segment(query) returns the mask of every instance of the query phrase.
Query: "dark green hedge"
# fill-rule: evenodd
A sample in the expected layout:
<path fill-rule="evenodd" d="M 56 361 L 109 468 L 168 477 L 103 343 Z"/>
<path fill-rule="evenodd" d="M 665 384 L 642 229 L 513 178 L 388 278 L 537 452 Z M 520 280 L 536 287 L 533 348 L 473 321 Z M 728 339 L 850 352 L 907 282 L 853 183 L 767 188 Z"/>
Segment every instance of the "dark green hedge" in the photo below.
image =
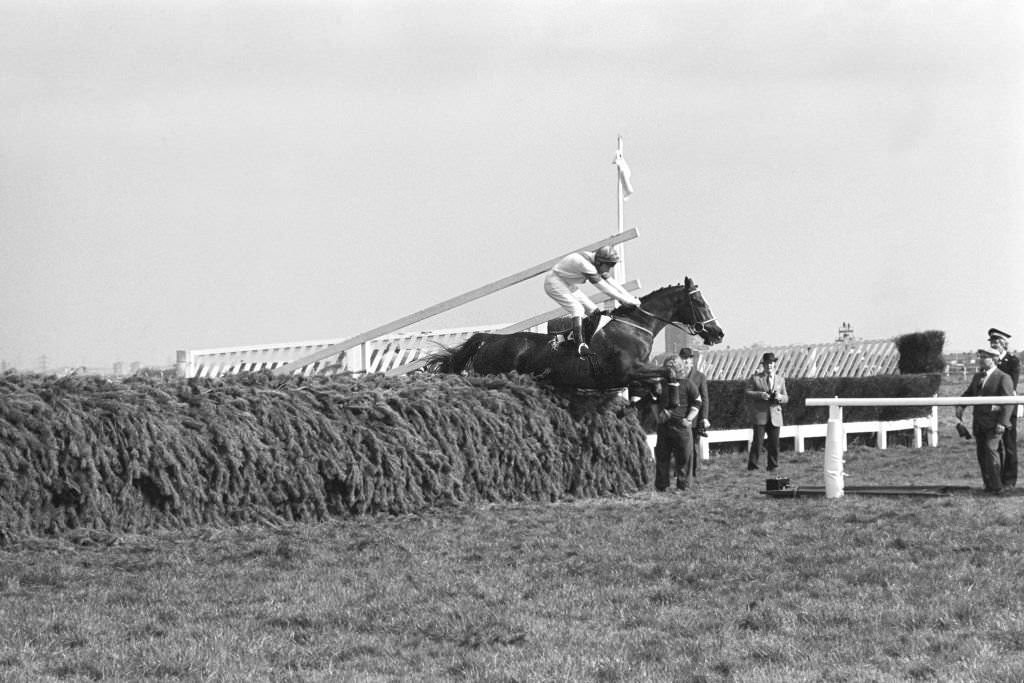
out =
<path fill-rule="evenodd" d="M 946 363 L 943 353 L 945 333 L 941 331 L 933 330 L 929 331 L 906 334 L 898 337 L 894 340 L 899 353 L 898 369 L 901 374 L 937 373 L 944 371 Z"/>
<path fill-rule="evenodd" d="M 645 438 L 632 410 L 617 396 L 568 399 L 526 378 L 415 374 L 407 377 L 326 378 L 280 378 L 261 373 L 214 380 L 171 381 L 137 378 L 115 382 L 92 376 L 57 377 L 0 373 L 0 543 L 15 536 L 61 532 L 73 528 L 139 532 L 151 529 L 275 520 L 321 520 L 327 517 L 382 513 L 401 514 L 432 507 L 478 501 L 544 500 L 621 494 L 643 488 L 649 480 L 650 462 Z"/>
<path fill-rule="evenodd" d="M 869 397 L 924 397 L 936 395 L 942 378 L 940 373 L 910 375 L 881 375 L 863 378 L 786 378 L 790 401 L 782 408 L 786 424 L 820 424 L 828 421 L 828 407 L 807 408 L 804 404 L 806 397 L 827 398 L 836 396 L 848 398 Z M 711 407 L 710 419 L 714 429 L 732 429 L 749 427 L 745 394 L 746 380 L 714 381 L 708 381 L 709 400 Z M 895 420 L 928 415 L 930 407 L 856 407 L 843 409 L 844 422 L 878 420 Z"/>

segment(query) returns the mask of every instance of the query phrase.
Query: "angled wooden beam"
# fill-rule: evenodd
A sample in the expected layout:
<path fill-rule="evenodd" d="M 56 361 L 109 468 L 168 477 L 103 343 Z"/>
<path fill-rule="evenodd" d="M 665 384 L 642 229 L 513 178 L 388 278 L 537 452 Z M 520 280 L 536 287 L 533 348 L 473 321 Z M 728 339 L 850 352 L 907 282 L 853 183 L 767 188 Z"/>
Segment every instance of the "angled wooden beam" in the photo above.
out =
<path fill-rule="evenodd" d="M 505 327 L 495 331 L 495 334 L 510 334 L 526 330 L 566 314 L 560 307 Z M 389 377 L 408 373 L 420 368 L 425 364 L 426 360 L 421 359 L 390 369 L 384 374 Z M 632 292 L 640 289 L 640 283 L 634 279 L 623 285 L 626 290 Z M 596 299 L 594 303 L 601 304 L 614 300 L 612 296 L 601 293 L 601 297 Z"/>
<path fill-rule="evenodd" d="M 606 245 L 613 245 L 628 241 L 637 237 L 638 233 L 636 227 L 576 249 L 522 271 L 462 294 L 363 333 L 359 334 L 326 348 L 277 368 L 273 372 L 278 375 L 289 374 L 309 364 L 338 354 L 350 348 L 465 304 L 546 272 L 568 254 L 580 251 L 592 251 Z"/>
<path fill-rule="evenodd" d="M 559 317 L 565 316 L 566 312 L 562 308 L 557 308 L 530 318 L 497 330 L 496 333 L 501 334 L 509 334 L 526 330 Z M 626 290 L 630 292 L 638 290 L 641 286 L 638 280 L 631 280 L 623 285 Z M 594 300 L 596 304 L 603 304 L 611 301 L 615 298 L 601 293 L 601 297 Z"/>

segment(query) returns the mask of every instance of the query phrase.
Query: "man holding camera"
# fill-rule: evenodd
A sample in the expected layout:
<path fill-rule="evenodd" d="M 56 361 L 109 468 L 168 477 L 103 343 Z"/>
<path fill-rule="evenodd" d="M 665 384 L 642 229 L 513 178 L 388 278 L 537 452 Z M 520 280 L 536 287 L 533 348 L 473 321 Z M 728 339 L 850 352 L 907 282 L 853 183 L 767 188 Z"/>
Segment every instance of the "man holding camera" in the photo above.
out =
<path fill-rule="evenodd" d="M 762 443 L 767 436 L 767 469 L 770 473 L 778 468 L 779 440 L 779 430 L 783 426 L 782 405 L 789 401 L 784 378 L 776 372 L 777 357 L 769 351 L 762 356 L 761 371 L 753 375 L 747 382 L 746 395 L 753 426 L 753 438 L 750 449 L 747 470 L 758 470 Z"/>
<path fill-rule="evenodd" d="M 691 462 L 694 456 L 692 429 L 700 408 L 701 401 L 697 388 L 687 379 L 684 361 L 675 355 L 664 360 L 665 380 L 659 398 L 657 437 L 655 448 L 655 477 L 654 486 L 657 491 L 666 491 L 674 474 L 677 490 L 684 491 L 689 488 L 691 480 Z"/>
<path fill-rule="evenodd" d="M 692 424 L 693 448 L 693 456 L 691 460 L 691 475 L 696 480 L 701 451 L 700 444 L 701 437 L 706 437 L 710 422 L 708 418 L 710 411 L 710 404 L 708 394 L 708 385 L 706 376 L 697 369 L 694 352 L 691 348 L 683 347 L 677 352 L 684 364 L 684 370 L 688 379 L 697 388 L 701 402 L 699 411 Z"/>

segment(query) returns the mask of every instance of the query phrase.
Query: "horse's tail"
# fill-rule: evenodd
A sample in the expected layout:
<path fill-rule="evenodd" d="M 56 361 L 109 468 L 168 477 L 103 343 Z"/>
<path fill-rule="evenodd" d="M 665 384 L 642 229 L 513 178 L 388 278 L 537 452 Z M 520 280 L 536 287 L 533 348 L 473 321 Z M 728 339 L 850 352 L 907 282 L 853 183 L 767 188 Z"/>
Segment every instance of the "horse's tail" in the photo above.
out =
<path fill-rule="evenodd" d="M 459 374 L 466 370 L 477 352 L 490 337 L 487 333 L 475 333 L 461 344 L 451 348 L 446 347 L 442 350 L 427 356 L 423 368 L 429 372 L 447 374 Z"/>

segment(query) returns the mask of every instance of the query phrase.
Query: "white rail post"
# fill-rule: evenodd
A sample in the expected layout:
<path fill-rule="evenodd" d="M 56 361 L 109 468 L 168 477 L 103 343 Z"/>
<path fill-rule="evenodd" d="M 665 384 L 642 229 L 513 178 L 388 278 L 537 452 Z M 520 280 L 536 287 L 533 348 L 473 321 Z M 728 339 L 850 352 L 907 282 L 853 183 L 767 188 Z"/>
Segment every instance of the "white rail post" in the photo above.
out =
<path fill-rule="evenodd" d="M 845 433 L 843 427 L 843 417 L 842 406 L 836 405 L 829 405 L 829 419 L 827 425 L 824 465 L 824 471 L 826 498 L 838 498 L 843 496 L 844 485 L 843 480 L 843 453 L 845 441 Z"/>
<path fill-rule="evenodd" d="M 931 410 L 928 441 L 930 447 L 938 447 L 938 406 L 932 406 Z M 936 393 L 934 396 L 938 396 Z"/>

